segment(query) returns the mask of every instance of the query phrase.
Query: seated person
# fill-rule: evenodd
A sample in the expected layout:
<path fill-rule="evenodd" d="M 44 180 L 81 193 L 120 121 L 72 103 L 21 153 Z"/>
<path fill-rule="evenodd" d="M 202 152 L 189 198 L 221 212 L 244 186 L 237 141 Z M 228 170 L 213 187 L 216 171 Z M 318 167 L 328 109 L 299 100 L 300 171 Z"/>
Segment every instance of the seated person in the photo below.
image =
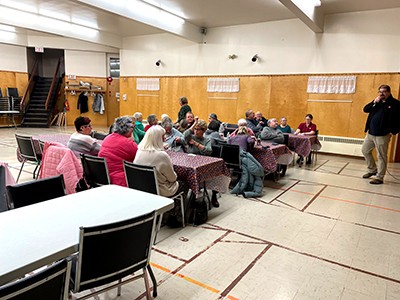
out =
<path fill-rule="evenodd" d="M 132 135 L 135 125 L 130 117 L 126 116 L 116 118 L 113 127 L 113 133 L 107 136 L 102 143 L 98 156 L 106 158 L 111 183 L 122 186 L 127 186 L 123 164 L 124 160 L 132 162 L 134 160 L 137 150 L 137 145 L 134 141 Z"/>
<path fill-rule="evenodd" d="M 259 124 L 263 127 L 267 126 L 267 122 L 268 120 L 264 117 L 263 116 L 261 112 L 259 111 L 255 113 L 255 119 L 258 123 Z"/>
<path fill-rule="evenodd" d="M 215 145 L 217 142 L 215 141 L 220 141 L 224 142 L 226 140 L 223 138 L 223 134 L 222 133 L 222 137 L 220 133 L 219 134 L 219 129 L 221 124 L 217 121 L 213 120 L 208 124 L 208 128 L 204 134 L 204 136 L 210 139 L 211 141 L 211 145 Z"/>
<path fill-rule="evenodd" d="M 248 135 L 252 136 L 256 136 L 255 135 L 252 129 L 251 129 L 247 127 L 247 123 L 245 119 L 239 119 L 238 122 L 238 128 L 233 131 L 230 135 L 230 138 L 236 135 L 238 131 L 239 127 L 244 126 L 246 129 L 248 133 Z"/>
<path fill-rule="evenodd" d="M 142 123 L 143 121 L 143 116 L 141 112 L 135 112 L 135 115 L 134 113 L 133 117 L 135 121 L 135 128 L 137 128 L 143 131 L 144 131 L 144 127 Z"/>
<path fill-rule="evenodd" d="M 183 152 L 186 143 L 184 137 L 182 133 L 173 127 L 173 125 L 172 120 L 168 117 L 164 117 L 161 122 L 161 126 L 163 127 L 165 131 L 165 135 L 164 148 L 168 150 L 172 150 L 178 152 Z"/>
<path fill-rule="evenodd" d="M 251 110 L 246 111 L 245 115 L 246 117 L 247 127 L 251 129 L 257 137 L 259 133 L 260 133 L 263 128 L 264 127 L 260 124 L 258 122 L 255 118 L 255 116 L 254 112 L 250 109 Z"/>
<path fill-rule="evenodd" d="M 255 137 L 250 135 L 248 132 L 248 130 L 247 126 L 246 126 L 241 125 L 237 130 L 236 134 L 228 140 L 228 144 L 239 145 L 242 150 L 248 152 L 254 147 L 255 141 Z"/>
<path fill-rule="evenodd" d="M 100 148 L 100 144 L 98 144 L 96 139 L 95 139 L 90 136 L 92 129 L 90 122 L 92 121 L 87 117 L 80 116 L 75 119 L 74 123 L 76 131 L 71 136 L 69 140 L 67 145 L 75 154 L 79 159 L 80 153 L 92 155 L 97 156 L 99 152 Z"/>
<path fill-rule="evenodd" d="M 278 129 L 279 124 L 276 118 L 272 118 L 267 121 L 268 126 L 264 127 L 262 131 L 260 136 L 261 140 L 271 141 L 274 143 L 284 144 L 284 137 L 283 133 L 279 130 Z"/>
<path fill-rule="evenodd" d="M 313 118 L 312 114 L 306 114 L 305 118 L 305 122 L 301 123 L 300 124 L 297 129 L 294 133 L 296 135 L 315 135 L 317 131 L 317 129 L 316 124 L 312 123 Z M 304 159 L 301 155 L 299 157 L 296 162 L 301 166 L 302 162 L 303 164 Z M 311 152 L 310 155 L 307 157 L 306 164 L 310 164 L 312 163 L 311 158 Z"/>
<path fill-rule="evenodd" d="M 189 128 L 194 124 L 195 120 L 194 114 L 192 112 L 188 112 L 186 115 L 186 118 L 185 118 L 187 122 L 187 128 Z"/>
<path fill-rule="evenodd" d="M 191 108 L 188 104 L 188 99 L 184 96 L 183 96 L 179 98 L 179 103 L 181 107 L 178 113 L 178 117 L 175 123 L 180 123 L 180 121 L 186 118 L 186 114 L 189 112 L 191 112 Z"/>
<path fill-rule="evenodd" d="M 220 126 L 218 130 L 219 133 L 222 133 L 223 136 L 225 129 L 225 128 L 221 121 L 219 120 L 218 119 L 217 115 L 214 113 L 210 113 L 208 119 L 208 120 L 210 124 L 212 120 L 213 122 L 213 120 L 218 122 Z"/>
<path fill-rule="evenodd" d="M 291 128 L 287 123 L 287 118 L 285 117 L 281 117 L 280 122 L 281 122 L 278 128 L 278 130 L 279 130 L 284 133 L 292 133 L 292 129 Z"/>
<path fill-rule="evenodd" d="M 158 124 L 158 120 L 156 115 L 154 114 L 150 114 L 147 118 L 147 121 L 148 123 L 144 128 L 145 133 L 150 127 Z"/>
<path fill-rule="evenodd" d="M 191 127 L 184 132 L 184 136 L 188 146 L 187 152 L 190 153 L 211 156 L 212 152 L 211 140 L 203 135 L 207 129 L 207 125 L 204 120 L 200 120 L 196 116 L 195 121 Z M 217 191 L 212 191 L 211 204 L 215 207 L 219 207 L 219 203 L 217 199 Z"/>
<path fill-rule="evenodd" d="M 178 130 L 182 133 L 188 129 L 188 123 L 186 119 L 182 119 L 179 123 Z"/>
<path fill-rule="evenodd" d="M 150 127 L 141 143 L 139 144 L 137 152 L 133 163 L 149 166 L 155 166 L 156 169 L 158 186 L 160 195 L 166 197 L 172 197 L 182 192 L 185 200 L 187 195 L 189 187 L 185 181 L 177 180 L 177 176 L 174 170 L 171 159 L 168 154 L 164 151 L 163 142 L 163 137 L 166 131 L 160 125 Z M 164 217 L 168 216 L 168 219 L 174 217 L 175 219 L 173 223 L 182 224 L 182 218 L 180 205 L 180 201 L 176 199 L 174 209 L 169 214 L 165 214 Z M 167 225 L 169 223 L 167 219 Z"/>

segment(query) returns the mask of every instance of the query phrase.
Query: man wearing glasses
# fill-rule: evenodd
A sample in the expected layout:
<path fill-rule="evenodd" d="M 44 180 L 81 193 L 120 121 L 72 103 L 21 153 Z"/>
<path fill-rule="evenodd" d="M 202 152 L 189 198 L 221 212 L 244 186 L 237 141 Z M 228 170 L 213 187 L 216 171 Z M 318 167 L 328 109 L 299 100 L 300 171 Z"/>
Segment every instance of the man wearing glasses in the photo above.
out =
<path fill-rule="evenodd" d="M 400 130 L 400 102 L 392 96 L 390 86 L 386 85 L 380 85 L 378 92 L 378 96 L 364 107 L 364 112 L 369 114 L 368 115 L 365 128 L 365 132 L 367 132 L 362 148 L 362 152 L 366 160 L 368 169 L 368 173 L 364 174 L 362 178 L 369 178 L 372 176 L 376 175 L 376 178 L 370 181 L 371 184 L 382 184 L 384 176 L 386 172 L 388 157 L 387 159 L 388 146 L 392 135 L 397 134 Z M 378 161 L 377 165 L 372 154 L 374 148 L 376 149 Z"/>
<path fill-rule="evenodd" d="M 100 145 L 98 144 L 96 139 L 92 138 L 90 135 L 92 131 L 92 127 L 90 123 L 92 121 L 87 117 L 80 116 L 75 119 L 74 123 L 76 130 L 71 136 L 68 142 L 68 146 L 75 154 L 79 158 L 80 153 L 88 154 L 97 156 L 100 149 Z"/>

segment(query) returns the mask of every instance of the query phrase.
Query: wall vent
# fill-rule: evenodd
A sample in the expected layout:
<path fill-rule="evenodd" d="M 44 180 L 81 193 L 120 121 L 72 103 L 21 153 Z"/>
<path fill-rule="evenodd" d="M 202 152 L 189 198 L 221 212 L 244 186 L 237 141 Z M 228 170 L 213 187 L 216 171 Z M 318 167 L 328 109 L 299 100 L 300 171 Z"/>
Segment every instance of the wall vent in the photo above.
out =
<path fill-rule="evenodd" d="M 329 136 L 319 135 L 318 138 L 322 146 L 320 152 L 338 154 L 356 156 L 362 157 L 361 147 L 364 139 L 354 138 L 343 137 Z"/>

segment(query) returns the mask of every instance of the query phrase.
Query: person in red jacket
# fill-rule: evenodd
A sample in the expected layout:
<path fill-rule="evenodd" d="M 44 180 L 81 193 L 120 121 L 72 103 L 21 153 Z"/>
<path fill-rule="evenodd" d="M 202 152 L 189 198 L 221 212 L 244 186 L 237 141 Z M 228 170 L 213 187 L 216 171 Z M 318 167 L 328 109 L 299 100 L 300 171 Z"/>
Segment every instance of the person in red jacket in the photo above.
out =
<path fill-rule="evenodd" d="M 103 141 L 98 156 L 106 158 L 111 183 L 122 186 L 127 186 L 125 176 L 123 165 L 124 160 L 132 162 L 135 158 L 138 147 L 133 138 L 132 133 L 135 127 L 135 124 L 129 116 L 116 118 L 113 128 L 114 132 L 106 137 Z"/>

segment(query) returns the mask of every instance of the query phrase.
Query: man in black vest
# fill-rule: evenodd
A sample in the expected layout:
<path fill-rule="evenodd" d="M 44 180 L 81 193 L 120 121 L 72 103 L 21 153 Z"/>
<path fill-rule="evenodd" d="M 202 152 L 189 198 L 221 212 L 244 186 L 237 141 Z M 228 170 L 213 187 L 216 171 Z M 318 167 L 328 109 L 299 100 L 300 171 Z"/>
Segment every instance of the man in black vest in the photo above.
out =
<path fill-rule="evenodd" d="M 366 122 L 365 131 L 367 133 L 362 148 L 362 152 L 366 160 L 368 169 L 368 173 L 364 174 L 362 178 L 369 178 L 372 176 L 376 175 L 376 179 L 370 181 L 371 184 L 382 184 L 384 176 L 386 172 L 388 159 L 387 156 L 389 143 L 392 135 L 397 134 L 400 130 L 400 101 L 392 97 L 390 86 L 386 85 L 380 85 L 378 92 L 378 96 L 364 107 L 364 112 L 369 114 Z M 374 147 L 376 150 L 378 159 L 378 163 L 376 164 L 372 154 Z"/>

